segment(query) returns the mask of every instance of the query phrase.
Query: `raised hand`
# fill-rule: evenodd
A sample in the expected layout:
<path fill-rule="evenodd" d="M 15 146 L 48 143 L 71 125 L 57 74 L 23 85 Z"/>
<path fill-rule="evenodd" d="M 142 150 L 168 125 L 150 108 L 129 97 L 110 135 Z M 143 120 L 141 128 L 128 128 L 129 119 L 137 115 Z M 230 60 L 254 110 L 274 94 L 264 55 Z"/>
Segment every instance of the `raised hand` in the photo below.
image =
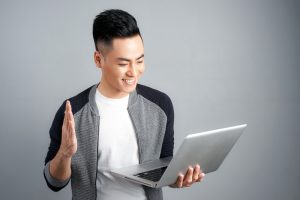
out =
<path fill-rule="evenodd" d="M 62 155 L 68 158 L 70 158 L 76 153 L 77 149 L 77 140 L 75 130 L 75 124 L 71 106 L 71 105 L 68 99 L 66 103 L 65 114 L 62 129 L 62 133 L 60 149 L 59 150 Z"/>
<path fill-rule="evenodd" d="M 55 157 L 50 161 L 50 175 L 58 180 L 67 180 L 70 178 L 71 174 L 71 160 L 72 156 L 76 153 L 77 149 L 77 140 L 75 130 L 75 124 L 73 115 L 71 105 L 69 101 L 67 101 L 66 104 L 65 113 L 62 128 L 61 142 L 59 150 Z"/>

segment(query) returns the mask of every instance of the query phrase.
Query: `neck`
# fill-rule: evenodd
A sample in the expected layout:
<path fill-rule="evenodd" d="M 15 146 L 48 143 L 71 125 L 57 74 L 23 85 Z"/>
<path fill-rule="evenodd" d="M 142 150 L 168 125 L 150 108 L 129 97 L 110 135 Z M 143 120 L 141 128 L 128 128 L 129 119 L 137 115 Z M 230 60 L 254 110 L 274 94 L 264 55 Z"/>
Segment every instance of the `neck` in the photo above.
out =
<path fill-rule="evenodd" d="M 117 91 L 112 91 L 114 90 L 108 87 L 107 86 L 104 81 L 101 81 L 97 88 L 97 89 L 103 96 L 114 99 L 119 99 L 124 97 L 128 95 L 128 93 Z"/>

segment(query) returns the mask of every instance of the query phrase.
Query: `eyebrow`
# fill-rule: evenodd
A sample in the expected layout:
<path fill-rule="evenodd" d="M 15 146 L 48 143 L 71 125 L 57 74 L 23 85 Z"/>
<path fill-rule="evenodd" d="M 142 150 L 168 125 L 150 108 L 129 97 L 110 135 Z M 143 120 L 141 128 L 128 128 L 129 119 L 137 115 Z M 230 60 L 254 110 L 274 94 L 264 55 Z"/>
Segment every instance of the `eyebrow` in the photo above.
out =
<path fill-rule="evenodd" d="M 119 57 L 116 59 L 122 61 L 126 61 L 130 62 L 130 59 Z M 136 59 L 136 60 L 140 60 L 139 59 L 144 57 L 144 54 L 143 54 L 137 58 Z"/>

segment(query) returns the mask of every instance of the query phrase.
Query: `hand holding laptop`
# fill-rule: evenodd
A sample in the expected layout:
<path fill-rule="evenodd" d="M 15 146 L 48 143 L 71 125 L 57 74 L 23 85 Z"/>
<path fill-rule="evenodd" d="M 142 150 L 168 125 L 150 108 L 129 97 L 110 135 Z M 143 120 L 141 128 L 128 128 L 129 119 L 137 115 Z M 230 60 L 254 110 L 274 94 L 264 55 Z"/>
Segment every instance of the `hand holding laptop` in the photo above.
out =
<path fill-rule="evenodd" d="M 179 174 L 177 179 L 176 183 L 168 186 L 174 188 L 190 187 L 193 183 L 197 182 L 201 182 L 203 179 L 205 175 L 202 171 L 199 164 L 198 164 L 193 168 L 190 166 L 188 170 L 185 175 L 185 177 L 183 174 Z"/>

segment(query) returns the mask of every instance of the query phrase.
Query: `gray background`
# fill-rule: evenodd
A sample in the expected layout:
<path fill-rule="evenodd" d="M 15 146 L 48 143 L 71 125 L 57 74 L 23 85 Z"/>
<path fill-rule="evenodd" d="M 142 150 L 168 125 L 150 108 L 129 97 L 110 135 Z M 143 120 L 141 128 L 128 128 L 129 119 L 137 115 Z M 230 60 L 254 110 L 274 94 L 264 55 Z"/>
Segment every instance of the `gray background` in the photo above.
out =
<path fill-rule="evenodd" d="M 165 199 L 221 199 L 225 200 L 240 199 L 248 200 L 259 199 L 300 199 L 299 150 L 300 134 L 300 72 L 299 60 L 300 46 L 300 1 L 232 1 L 168 1 L 164 0 L 144 2 L 138 0 L 134 1 L 9 1 L 0 1 L 0 90 L 1 94 L 0 115 L 1 138 L 0 143 L 0 199 L 71 199 L 70 186 L 56 194 L 47 188 L 42 173 L 44 160 L 49 142 L 48 132 L 55 113 L 63 100 L 98 82 L 101 74 L 93 62 L 92 22 L 96 14 L 108 8 L 118 8 L 125 9 L 136 17 L 144 39 L 146 70 L 141 82 L 165 92 L 172 98 L 175 110 L 175 151 L 186 134 L 245 123 L 249 123 L 247 129 L 218 171 L 207 175 L 204 182 L 185 189 L 164 188 Z"/>

